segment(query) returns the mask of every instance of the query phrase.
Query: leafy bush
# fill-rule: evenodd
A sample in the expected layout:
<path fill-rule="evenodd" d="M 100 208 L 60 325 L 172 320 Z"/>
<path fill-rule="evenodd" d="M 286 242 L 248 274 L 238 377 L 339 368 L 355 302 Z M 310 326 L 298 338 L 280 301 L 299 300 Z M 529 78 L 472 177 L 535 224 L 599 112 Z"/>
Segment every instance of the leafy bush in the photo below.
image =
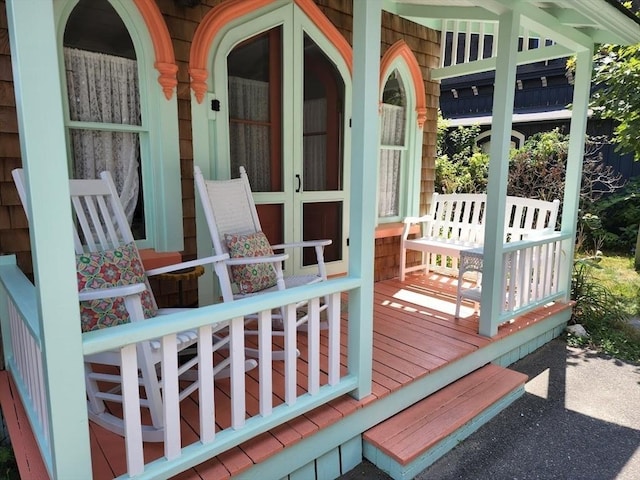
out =
<path fill-rule="evenodd" d="M 629 315 L 638 313 L 640 280 L 632 268 L 628 257 L 623 273 L 618 263 L 614 268 L 602 268 L 601 261 L 611 262 L 609 258 L 598 256 L 583 258 L 575 261 L 572 278 L 571 297 L 575 303 L 570 323 L 583 325 L 590 335 L 587 339 L 569 335 L 567 339 L 570 345 L 593 348 L 620 359 L 635 362 L 640 362 L 640 332 L 628 323 Z M 627 273 L 631 274 L 636 283 L 635 288 L 629 289 Z"/>

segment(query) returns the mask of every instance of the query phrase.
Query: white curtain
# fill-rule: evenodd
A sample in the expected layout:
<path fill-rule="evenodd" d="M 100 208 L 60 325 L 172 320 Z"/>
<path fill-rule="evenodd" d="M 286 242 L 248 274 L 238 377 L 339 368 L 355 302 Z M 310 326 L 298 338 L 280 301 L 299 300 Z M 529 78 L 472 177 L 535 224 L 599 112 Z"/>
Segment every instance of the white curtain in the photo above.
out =
<path fill-rule="evenodd" d="M 270 158 L 270 127 L 267 125 L 269 121 L 269 83 L 267 82 L 230 76 L 229 81 L 229 119 L 241 120 L 237 122 L 230 122 L 230 147 L 232 176 L 237 176 L 239 166 L 245 166 L 253 191 L 271 191 Z M 262 122 L 262 125 L 251 122 Z"/>
<path fill-rule="evenodd" d="M 327 103 L 326 98 L 318 98 L 320 99 L 306 100 L 303 107 L 303 152 L 304 190 L 311 191 L 319 191 L 326 190 L 327 178 L 326 179 L 327 171 Z"/>
<path fill-rule="evenodd" d="M 400 214 L 400 173 L 402 150 L 384 148 L 389 146 L 400 147 L 405 146 L 405 126 L 406 122 L 405 107 L 383 103 L 380 131 L 380 170 L 378 190 L 378 217 L 392 217 Z"/>
<path fill-rule="evenodd" d="M 136 61 L 119 57 L 65 47 L 64 51 L 69 101 L 70 119 L 74 121 L 132 125 L 140 125 L 140 104 Z M 138 176 L 139 138 L 138 133 L 73 129 L 71 134 L 74 162 L 74 178 L 97 178 L 100 172 L 106 170 L 110 171 L 113 177 L 130 224 L 138 201 L 139 180 Z"/>

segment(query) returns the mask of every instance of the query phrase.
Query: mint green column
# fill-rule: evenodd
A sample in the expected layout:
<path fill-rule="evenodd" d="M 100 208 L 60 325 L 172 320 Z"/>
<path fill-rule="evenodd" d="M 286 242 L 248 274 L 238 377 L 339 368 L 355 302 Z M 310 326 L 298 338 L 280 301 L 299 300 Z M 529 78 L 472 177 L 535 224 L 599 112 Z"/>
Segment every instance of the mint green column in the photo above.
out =
<path fill-rule="evenodd" d="M 352 394 L 359 399 L 371 393 L 372 364 L 373 290 L 374 244 L 377 181 L 378 129 L 379 66 L 380 60 L 381 0 L 353 0 L 353 107 L 351 163 L 350 237 L 349 276 L 361 278 L 361 287 L 351 292 L 349 296 L 349 339 L 348 348 L 349 370 L 359 377 L 358 387 Z"/>
<path fill-rule="evenodd" d="M 43 346 L 44 380 L 47 388 L 50 419 L 49 438 L 37 438 L 41 446 L 50 445 L 51 456 L 44 455 L 52 479 L 90 479 L 92 475 L 84 381 L 82 352 L 67 170 L 67 156 L 64 131 L 59 68 L 52 2 L 39 0 L 9 0 L 6 2 L 22 157 L 29 185 L 31 243 Z"/>
<path fill-rule="evenodd" d="M 501 14 L 499 18 L 499 28 L 497 42 L 497 65 L 495 76 L 493 107 L 493 116 L 486 209 L 483 270 L 479 333 L 490 337 L 497 333 L 497 323 L 503 299 L 502 263 L 504 234 L 504 218 L 505 214 L 509 156 L 514 98 L 515 94 L 516 60 L 520 22 L 520 12 L 515 9 Z"/>
<path fill-rule="evenodd" d="M 593 47 L 576 53 L 576 66 L 572 108 L 572 112 L 564 194 L 562 210 L 562 219 L 561 230 L 565 233 L 572 232 L 573 234 L 571 238 L 563 242 L 563 255 L 561 267 L 560 288 L 564 285 L 570 293 L 571 278 L 573 263 L 576 230 L 579 206 L 579 201 L 588 114 L 593 58 Z M 569 301 L 569 294 L 565 300 Z"/>

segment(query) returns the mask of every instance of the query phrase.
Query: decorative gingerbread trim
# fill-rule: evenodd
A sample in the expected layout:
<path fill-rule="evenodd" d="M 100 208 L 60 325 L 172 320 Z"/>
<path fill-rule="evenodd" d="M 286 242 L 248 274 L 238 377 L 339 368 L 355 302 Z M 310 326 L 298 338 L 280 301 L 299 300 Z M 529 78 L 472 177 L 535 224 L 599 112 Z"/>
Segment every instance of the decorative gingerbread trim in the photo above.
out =
<path fill-rule="evenodd" d="M 423 128 L 425 122 L 427 117 L 426 98 L 423 78 L 420 67 L 416 58 L 412 51 L 403 40 L 399 40 L 390 47 L 385 53 L 381 60 L 380 69 L 380 85 L 382 86 L 384 81 L 393 62 L 399 57 L 403 59 L 408 67 L 415 90 L 416 102 L 417 123 L 419 128 Z"/>
<path fill-rule="evenodd" d="M 175 58 L 172 41 L 168 29 L 160 11 L 154 0 L 132 0 L 140 12 L 145 22 L 153 43 L 155 56 L 155 60 L 154 67 L 158 70 L 159 74 L 158 81 L 161 86 L 167 100 L 171 99 L 175 88 L 178 83 L 177 77 L 178 67 L 176 63 Z"/>
<path fill-rule="evenodd" d="M 207 79 L 209 74 L 207 66 L 208 54 L 212 43 L 222 28 L 230 22 L 251 12 L 264 7 L 275 0 L 232 0 L 217 5 L 208 12 L 199 25 L 195 32 L 191 47 L 189 65 L 189 72 L 191 79 L 191 87 L 199 104 L 203 102 L 207 89 Z M 352 71 L 352 51 L 350 45 L 312 0 L 294 0 L 301 9 L 327 37 L 337 49 L 346 62 L 350 72 Z"/>

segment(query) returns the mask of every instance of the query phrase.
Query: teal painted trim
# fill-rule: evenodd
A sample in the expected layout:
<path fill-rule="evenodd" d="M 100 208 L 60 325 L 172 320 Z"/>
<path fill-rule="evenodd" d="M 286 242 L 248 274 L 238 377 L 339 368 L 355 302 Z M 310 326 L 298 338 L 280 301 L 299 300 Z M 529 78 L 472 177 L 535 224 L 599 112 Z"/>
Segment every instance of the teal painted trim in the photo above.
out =
<path fill-rule="evenodd" d="M 81 339 L 77 298 L 77 290 L 67 169 L 58 167 L 67 165 L 67 155 L 58 54 L 54 24 L 53 2 L 43 2 L 36 0 L 8 0 L 6 4 L 21 151 L 27 182 L 27 196 L 30 207 L 30 233 L 38 307 L 41 317 L 43 376 L 50 419 L 48 436 L 52 455 L 49 474 L 54 478 L 91 478 L 91 461 Z"/>
<path fill-rule="evenodd" d="M 142 480 L 154 480 L 158 478 L 168 478 L 200 463 L 214 457 L 243 442 L 254 438 L 260 434 L 295 418 L 344 394 L 348 393 L 356 387 L 357 383 L 355 378 L 349 376 L 343 378 L 337 386 L 321 386 L 319 393 L 312 396 L 307 394 L 297 398 L 295 406 L 282 405 L 275 408 L 270 416 L 266 417 L 255 416 L 248 419 L 243 427 L 235 430 L 229 429 L 216 433 L 215 441 L 208 444 L 203 444 L 198 441 L 182 449 L 180 456 L 173 460 L 168 460 L 164 457 L 147 464 L 143 473 L 134 478 Z M 275 476 L 260 476 L 262 480 L 266 478 L 276 478 L 285 476 L 288 472 Z M 304 466 L 306 462 L 299 464 L 293 464 L 294 468 Z M 131 478 L 126 474 L 118 478 L 123 480 Z"/>
<path fill-rule="evenodd" d="M 560 283 L 566 285 L 567 292 L 570 292 L 575 243 L 574 241 L 577 223 L 584 151 L 584 142 L 587 125 L 593 57 L 592 48 L 587 51 L 576 54 L 576 67 L 572 109 L 573 113 L 570 126 L 569 143 L 563 203 L 561 230 L 566 233 L 571 232 L 571 239 L 564 242 L 563 247 L 567 254 L 566 260 L 563 264 L 564 268 L 561 273 Z"/>
<path fill-rule="evenodd" d="M 341 473 L 343 474 L 348 472 L 361 463 L 363 458 L 362 451 L 363 444 L 361 435 L 358 435 L 347 441 L 340 446 Z"/>
<path fill-rule="evenodd" d="M 523 385 L 510 392 L 451 434 L 426 451 L 413 461 L 405 465 L 400 464 L 383 452 L 372 446 L 365 441 L 364 448 L 365 457 L 381 468 L 395 480 L 402 480 L 411 479 L 439 459 L 513 403 L 526 392 Z"/>
<path fill-rule="evenodd" d="M 378 121 L 377 102 L 379 91 L 381 0 L 372 0 L 365 2 L 353 2 L 353 84 L 359 86 L 353 93 L 352 124 L 350 222 L 350 239 L 349 274 L 362 279 L 362 285 L 349 298 L 349 309 L 350 315 L 348 343 L 349 359 L 349 371 L 357 375 L 359 383 L 355 398 L 362 398 L 370 393 L 372 372 L 373 273 L 374 242 L 376 219 L 376 202 L 378 179 L 378 170 L 369 166 L 368 159 L 375 159 L 378 155 L 378 142 L 371 142 L 371 138 L 378 138 Z"/>
<path fill-rule="evenodd" d="M 311 462 L 291 473 L 288 477 L 289 480 L 311 480 L 316 478 L 315 462 Z M 282 478 L 287 478 L 286 476 Z"/>
<path fill-rule="evenodd" d="M 481 304 L 479 326 L 479 333 L 486 336 L 493 336 L 497 333 L 498 319 L 503 300 L 502 285 L 503 279 L 502 264 L 504 239 L 504 220 L 506 204 L 509 150 L 511 143 L 512 118 L 515 92 L 516 60 L 520 23 L 520 15 L 513 9 L 499 16 L 499 30 L 497 42 L 498 62 L 495 77 L 495 92 L 504 92 L 504 95 L 495 95 L 493 101 L 493 120 L 487 193 L 485 228 L 483 270 L 483 287 L 481 295 Z"/>
<path fill-rule="evenodd" d="M 396 393 L 389 395 L 366 406 L 349 415 L 342 420 L 285 449 L 280 453 L 250 468 L 238 476 L 238 480 L 263 480 L 267 478 L 279 478 L 285 476 L 291 471 L 305 465 L 324 453 L 385 420 L 454 381 L 529 341 L 567 322 L 571 312 L 561 312 L 512 335 L 497 341 L 410 384 Z"/>
<path fill-rule="evenodd" d="M 316 461 L 316 480 L 334 480 L 341 474 L 340 461 L 340 453 L 339 448 L 335 448 L 321 456 Z"/>

